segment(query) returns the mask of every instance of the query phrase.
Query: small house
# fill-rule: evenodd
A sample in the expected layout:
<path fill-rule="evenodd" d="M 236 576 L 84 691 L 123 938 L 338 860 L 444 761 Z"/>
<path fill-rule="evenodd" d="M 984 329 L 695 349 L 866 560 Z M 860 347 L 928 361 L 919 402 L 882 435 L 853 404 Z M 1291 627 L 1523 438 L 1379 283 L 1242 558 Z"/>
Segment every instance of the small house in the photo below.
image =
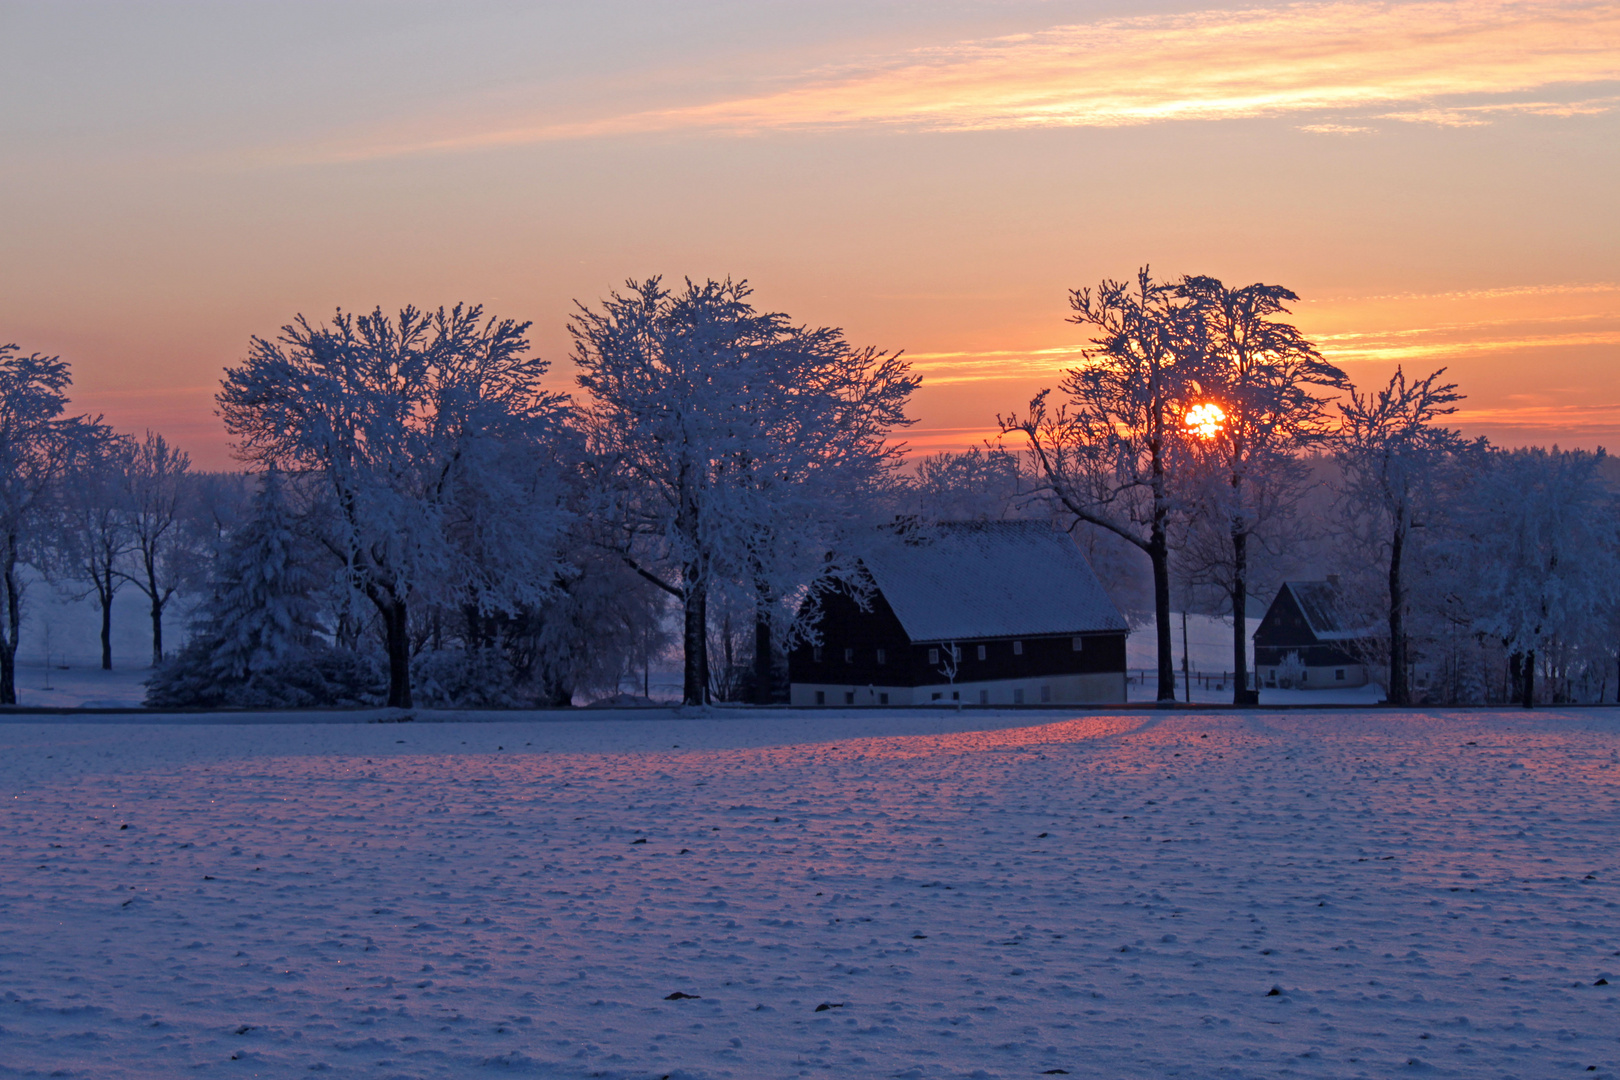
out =
<path fill-rule="evenodd" d="M 1336 578 L 1320 581 L 1285 581 L 1254 633 L 1254 666 L 1261 686 L 1277 688 L 1318 689 L 1361 687 L 1369 681 L 1363 658 L 1369 637 L 1368 629 L 1348 625 Z"/>
<path fill-rule="evenodd" d="M 859 553 L 860 586 L 825 589 L 816 599 L 813 623 L 818 644 L 802 643 L 789 654 L 790 701 L 797 706 L 970 704 L 987 705 L 1123 703 L 1126 699 L 1126 623 L 1071 537 L 1042 522 L 950 522 L 911 530 L 885 530 Z"/>

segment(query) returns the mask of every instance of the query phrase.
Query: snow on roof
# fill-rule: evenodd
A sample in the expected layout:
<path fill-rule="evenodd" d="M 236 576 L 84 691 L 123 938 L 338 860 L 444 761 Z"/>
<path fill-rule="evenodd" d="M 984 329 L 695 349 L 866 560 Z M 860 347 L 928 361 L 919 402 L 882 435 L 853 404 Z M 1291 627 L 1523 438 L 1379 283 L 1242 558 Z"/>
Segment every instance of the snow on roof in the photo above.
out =
<path fill-rule="evenodd" d="M 947 522 L 912 533 L 886 535 L 865 552 L 861 560 L 913 642 L 1126 631 L 1126 622 L 1071 537 L 1040 522 Z"/>
<path fill-rule="evenodd" d="M 1329 581 L 1292 581 L 1283 583 L 1291 592 L 1310 629 L 1319 641 L 1346 641 L 1366 637 L 1371 631 L 1365 628 L 1358 629 L 1347 626 L 1338 587 Z"/>

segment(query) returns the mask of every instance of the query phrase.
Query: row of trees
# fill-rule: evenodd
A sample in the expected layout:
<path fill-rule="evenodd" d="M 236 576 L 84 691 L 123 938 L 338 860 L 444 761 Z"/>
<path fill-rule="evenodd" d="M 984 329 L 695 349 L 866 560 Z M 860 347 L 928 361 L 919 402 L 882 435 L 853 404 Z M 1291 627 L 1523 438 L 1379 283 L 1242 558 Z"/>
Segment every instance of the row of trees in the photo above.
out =
<path fill-rule="evenodd" d="M 1209 276 L 1158 282 L 1146 271 L 1071 294 L 1072 321 L 1093 332 L 1085 360 L 1021 413 L 1002 417 L 999 446 L 923 459 L 905 476 L 899 432 L 918 381 L 903 359 L 754 308 L 745 283 L 636 281 L 570 320 L 580 399 L 547 390 L 524 325 L 463 307 L 294 321 L 226 371 L 217 401 L 249 476 L 198 475 L 160 436 L 118 437 L 95 417 L 67 417 L 68 368 L 57 359 L 0 349 L 0 523 L 5 529 L 5 624 L 0 635 L 0 700 L 13 701 L 25 563 L 99 600 L 107 665 L 112 598 L 126 585 L 141 593 L 151 615 L 154 665 L 164 660 L 164 620 L 179 598 L 192 618 L 190 639 L 150 682 L 153 704 L 566 704 L 579 689 L 610 693 L 672 648 L 682 657 L 684 700 L 772 700 L 781 683 L 779 661 L 806 599 L 831 581 L 860 587 L 846 540 L 897 516 L 931 519 L 1043 514 L 1074 533 L 1129 609 L 1128 583 L 1146 576 L 1156 632 L 1160 699 L 1172 699 L 1171 598 L 1231 617 L 1238 700 L 1246 699 L 1246 611 L 1285 571 L 1345 567 L 1347 617 L 1374 625 L 1391 702 L 1410 702 L 1413 667 L 1442 671 L 1456 700 L 1489 697 L 1491 663 L 1513 672 L 1515 696 L 1531 696 L 1537 662 L 1565 686 L 1613 641 L 1614 519 L 1597 454 L 1493 450 L 1441 426 L 1460 395 L 1437 374 L 1361 392 L 1287 321 L 1291 291 L 1270 285 L 1229 288 Z"/>
<path fill-rule="evenodd" d="M 1248 601 L 1271 592 L 1284 568 L 1346 568 L 1342 616 L 1364 632 L 1368 661 L 1383 670 L 1390 703 L 1411 704 L 1417 665 L 1441 670 L 1450 700 L 1484 700 L 1490 680 L 1459 674 L 1458 640 L 1470 640 L 1475 657 L 1499 652 L 1507 659 L 1515 698 L 1533 701 L 1536 656 L 1568 693 L 1572 658 L 1605 677 L 1614 657 L 1618 521 L 1612 497 L 1601 481 L 1602 453 L 1539 450 L 1499 451 L 1442 426 L 1462 397 L 1440 371 L 1412 381 L 1399 368 L 1385 387 L 1359 390 L 1284 318 L 1295 294 L 1275 285 L 1229 288 L 1209 276 L 1157 282 L 1145 267 L 1133 282 L 1110 281 L 1071 293 L 1072 320 L 1095 332 L 1084 363 L 1066 374 L 1057 406 L 1043 390 L 1022 414 L 1000 417 L 1001 432 L 1026 451 L 1030 503 L 1116 537 L 1145 553 L 1151 572 L 1160 700 L 1175 700 L 1169 611 L 1174 590 L 1232 619 L 1236 702 L 1254 701 L 1246 670 Z M 1259 554 L 1270 572 L 1255 581 L 1252 562 Z M 1422 648 L 1414 649 L 1414 619 L 1421 627 Z"/>
<path fill-rule="evenodd" d="M 546 363 L 530 354 L 526 324 L 486 318 L 478 307 L 336 317 L 321 327 L 299 318 L 274 340 L 254 339 L 245 362 L 227 370 L 218 402 L 239 454 L 266 478 L 249 525 L 227 555 L 192 647 L 152 685 L 157 702 L 196 701 L 203 686 L 244 687 L 236 699 L 345 700 L 371 695 L 380 676 L 387 705 L 408 707 L 425 691 L 434 703 L 567 702 L 581 682 L 617 685 L 631 656 L 643 664 L 664 644 L 663 600 L 680 606 L 685 701 L 707 701 L 717 681 L 707 652 L 718 620 L 722 656 L 735 661 L 732 611 L 745 606 L 753 632 L 751 697 L 769 701 L 775 681 L 771 661 L 808 585 L 852 572 L 828 551 L 848 550 L 841 538 L 874 522 L 902 458 L 889 433 L 906 424 L 905 405 L 917 383 L 899 357 L 849 345 L 838 330 L 797 326 L 784 315 L 755 311 L 745 283 L 706 281 L 672 289 L 653 278 L 577 312 L 570 325 L 582 402 L 543 389 Z M 384 644 L 379 663 L 366 665 L 372 636 Z M 729 661 L 720 681 L 739 683 Z"/>
<path fill-rule="evenodd" d="M 15 669 L 28 586 L 42 577 L 78 599 L 94 597 L 101 615 L 100 649 L 102 667 L 112 667 L 111 621 L 114 598 L 127 587 L 143 595 L 150 619 L 153 665 L 163 658 L 165 619 L 178 595 L 203 587 L 211 554 L 229 523 L 242 486 L 240 478 L 193 475 L 188 457 L 151 431 L 141 438 L 115 433 L 97 417 L 67 415 L 70 369 L 60 358 L 21 353 L 15 345 L 0 345 L 0 560 L 5 580 L 0 608 L 0 703 L 15 703 Z"/>

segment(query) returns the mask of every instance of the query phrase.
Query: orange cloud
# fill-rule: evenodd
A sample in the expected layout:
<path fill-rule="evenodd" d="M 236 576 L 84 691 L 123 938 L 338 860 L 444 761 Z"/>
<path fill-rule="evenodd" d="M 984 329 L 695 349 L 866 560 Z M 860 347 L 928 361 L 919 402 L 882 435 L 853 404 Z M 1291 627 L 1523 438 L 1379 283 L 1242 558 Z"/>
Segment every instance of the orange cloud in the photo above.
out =
<path fill-rule="evenodd" d="M 1212 120 L 1412 105 L 1380 118 L 1429 123 L 1477 124 L 1502 111 L 1562 116 L 1608 111 L 1616 98 L 1455 106 L 1435 104 L 1441 98 L 1522 93 L 1563 85 L 1607 83 L 1620 79 L 1620 4 L 1523 0 L 1434 0 L 1411 4 L 1332 2 L 1111 20 L 909 51 L 851 67 L 802 73 L 787 89 L 728 100 L 594 118 L 511 124 L 437 136 L 422 133 L 340 150 L 336 156 L 357 158 L 667 131 L 700 130 L 738 133 L 878 125 L 946 131 L 1082 126 L 1120 126 L 1172 120 Z M 1320 124 L 1306 130 L 1342 133 L 1356 125 Z"/>

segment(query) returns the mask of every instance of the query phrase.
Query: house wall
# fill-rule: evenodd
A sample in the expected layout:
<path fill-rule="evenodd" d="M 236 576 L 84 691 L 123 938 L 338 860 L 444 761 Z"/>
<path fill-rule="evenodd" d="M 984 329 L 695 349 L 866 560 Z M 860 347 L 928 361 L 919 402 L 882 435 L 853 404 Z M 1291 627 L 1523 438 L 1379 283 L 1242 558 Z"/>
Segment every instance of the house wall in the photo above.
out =
<path fill-rule="evenodd" d="M 949 682 L 939 669 L 943 666 L 945 643 L 912 643 L 880 592 L 872 596 L 869 610 L 863 611 L 851 596 L 839 592 L 824 598 L 819 628 L 822 646 L 799 645 L 789 653 L 790 682 L 830 686 L 873 686 L 910 687 Z M 1078 635 L 1082 646 L 1076 650 L 1072 635 L 1037 637 L 1014 639 L 964 639 L 956 642 L 961 655 L 956 682 L 987 682 L 1043 676 L 1125 672 L 1125 635 L 1121 632 Z M 979 659 L 979 647 L 984 646 L 985 659 Z M 938 659 L 932 659 L 930 650 L 938 650 Z"/>
<path fill-rule="evenodd" d="M 790 704 L 800 707 L 954 705 L 1120 704 L 1127 700 L 1124 671 L 1036 676 L 1011 679 L 968 681 L 918 686 L 870 685 L 794 682 L 790 688 Z"/>
<path fill-rule="evenodd" d="M 1308 690 L 1361 687 L 1368 683 L 1367 668 L 1360 663 L 1317 665 L 1307 664 L 1303 669 L 1303 678 L 1291 688 Z M 1281 686 L 1278 677 L 1279 668 L 1273 665 L 1256 665 L 1256 672 L 1262 686 L 1276 688 Z"/>
<path fill-rule="evenodd" d="M 890 705 L 929 704 L 939 692 L 950 703 L 951 681 L 944 673 L 947 643 L 912 643 L 881 593 L 872 595 L 869 610 L 863 610 L 847 593 L 825 596 L 819 626 L 822 646 L 799 645 L 789 655 L 790 702 L 803 706 L 815 706 L 818 691 L 827 706 L 844 705 L 852 693 L 856 705 L 880 705 L 885 694 Z M 1042 704 L 1042 686 L 1050 704 L 1123 702 L 1125 698 L 1125 634 L 1115 632 L 1078 635 L 1079 649 L 1074 635 L 960 640 L 954 692 L 963 694 L 962 702 L 977 705 L 982 691 L 988 704 L 1011 705 L 1020 691 L 1026 704 Z"/>

